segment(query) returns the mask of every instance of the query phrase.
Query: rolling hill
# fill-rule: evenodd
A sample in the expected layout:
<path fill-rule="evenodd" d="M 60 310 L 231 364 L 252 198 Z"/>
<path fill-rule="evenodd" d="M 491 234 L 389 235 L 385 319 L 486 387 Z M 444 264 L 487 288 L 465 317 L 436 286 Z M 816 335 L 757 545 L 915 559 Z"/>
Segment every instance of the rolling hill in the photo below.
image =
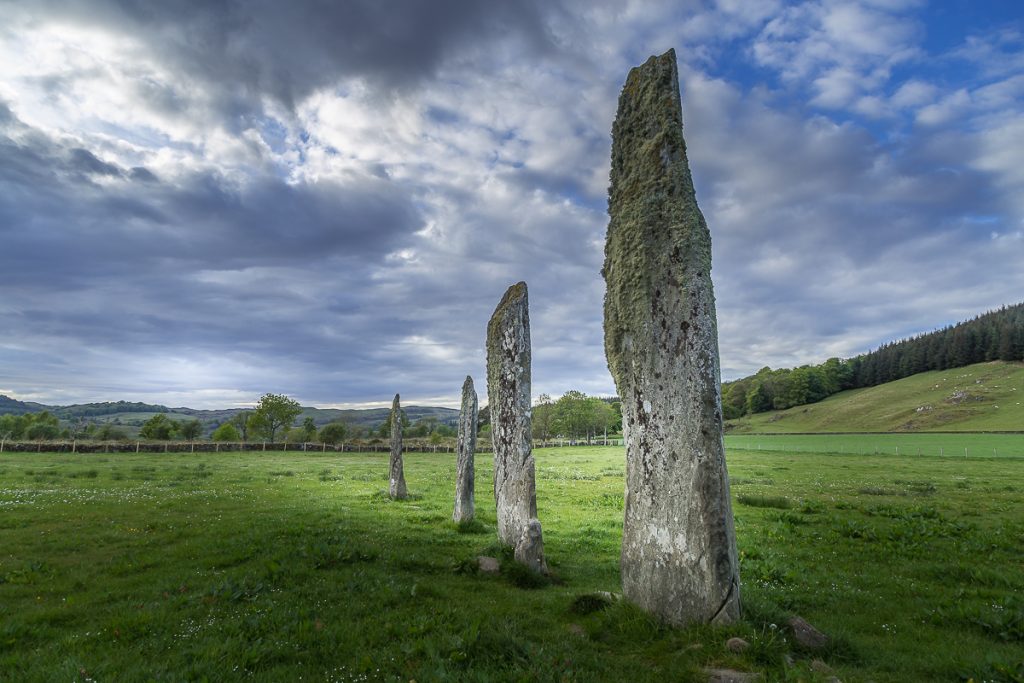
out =
<path fill-rule="evenodd" d="M 925 372 L 877 386 L 840 392 L 819 402 L 778 411 L 769 411 L 727 421 L 725 430 L 730 434 L 772 433 L 881 432 L 916 432 L 965 431 L 969 432 L 1024 431 L 1024 362 L 991 361 L 948 370 Z"/>

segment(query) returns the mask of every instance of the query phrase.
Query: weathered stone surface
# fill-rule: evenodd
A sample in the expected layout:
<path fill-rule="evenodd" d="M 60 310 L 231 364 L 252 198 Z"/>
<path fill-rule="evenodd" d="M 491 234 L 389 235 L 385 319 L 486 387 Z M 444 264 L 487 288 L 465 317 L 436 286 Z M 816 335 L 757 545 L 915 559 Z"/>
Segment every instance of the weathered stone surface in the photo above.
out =
<path fill-rule="evenodd" d="M 685 152 L 675 54 L 671 51 L 631 70 L 621 94 L 613 135 L 609 220 L 603 272 L 607 286 L 604 309 L 606 355 L 622 401 L 627 452 L 625 514 L 621 564 L 624 596 L 672 624 L 734 622 L 740 615 L 738 560 L 724 453 L 716 315 L 712 283 L 710 234 L 697 204 Z"/>
<path fill-rule="evenodd" d="M 485 556 L 477 556 L 478 564 L 480 572 L 488 574 L 496 574 L 500 573 L 500 563 L 496 558 Z"/>
<path fill-rule="evenodd" d="M 792 632 L 794 640 L 798 645 L 806 649 L 819 649 L 823 648 L 827 645 L 829 640 L 827 635 L 823 633 L 799 616 L 794 616 L 789 619 L 787 623 Z"/>
<path fill-rule="evenodd" d="M 536 516 L 535 470 L 531 438 L 531 354 L 527 287 L 525 282 L 519 282 L 508 289 L 489 322 L 487 340 L 488 399 L 490 409 L 494 465 L 494 492 L 497 511 L 497 527 L 500 541 L 516 549 L 527 527 Z M 542 549 L 542 539 L 533 542 Z M 540 533 L 539 522 L 535 532 Z"/>
<path fill-rule="evenodd" d="M 734 637 L 727 640 L 726 647 L 729 651 L 736 653 L 741 653 L 747 650 L 750 646 L 749 642 L 742 638 L 738 637 Z"/>
<path fill-rule="evenodd" d="M 467 376 L 462 389 L 462 397 L 458 428 L 456 487 L 453 519 L 456 523 L 472 521 L 475 514 L 475 504 L 474 491 L 475 479 L 474 464 L 478 415 L 478 399 L 471 376 Z"/>
<path fill-rule="evenodd" d="M 391 416 L 391 440 L 389 486 L 389 496 L 394 499 L 405 499 L 408 495 L 404 474 L 402 447 L 402 427 L 400 401 L 400 397 L 397 393 L 393 401 Z"/>
<path fill-rule="evenodd" d="M 521 536 L 514 549 L 514 558 L 520 563 L 539 573 L 546 574 L 548 571 L 544 557 L 542 530 L 539 520 L 534 518 L 530 520 L 522 532 Z"/>

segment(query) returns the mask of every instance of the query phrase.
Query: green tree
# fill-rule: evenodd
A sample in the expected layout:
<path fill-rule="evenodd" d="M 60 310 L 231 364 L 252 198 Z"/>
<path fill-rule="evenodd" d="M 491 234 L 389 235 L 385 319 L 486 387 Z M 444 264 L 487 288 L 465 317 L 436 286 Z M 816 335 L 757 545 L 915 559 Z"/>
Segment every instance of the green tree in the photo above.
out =
<path fill-rule="evenodd" d="M 192 441 L 199 437 L 202 432 L 202 423 L 197 419 L 193 419 L 193 420 L 185 422 L 180 425 L 180 430 L 184 439 Z"/>
<path fill-rule="evenodd" d="M 51 440 L 57 438 L 60 434 L 60 427 L 58 418 L 45 410 L 41 412 L 27 415 L 24 430 L 23 437 L 32 440 Z"/>
<path fill-rule="evenodd" d="M 315 440 L 317 433 L 316 426 L 313 417 L 308 416 L 303 420 L 302 429 L 302 439 L 306 442 L 310 442 Z"/>
<path fill-rule="evenodd" d="M 587 397 L 585 393 L 575 390 L 569 390 L 555 402 L 555 415 L 554 420 L 555 428 L 561 433 L 573 439 L 589 434 L 595 424 L 595 402 Z"/>
<path fill-rule="evenodd" d="M 746 397 L 746 410 L 747 414 L 752 414 L 766 411 L 772 409 L 771 398 L 764 384 L 757 381 L 749 391 Z"/>
<path fill-rule="evenodd" d="M 248 437 L 249 427 L 249 421 L 252 416 L 252 411 L 243 410 L 233 415 L 230 420 L 231 423 L 235 428 L 242 442 L 246 442 Z"/>
<path fill-rule="evenodd" d="M 273 442 L 278 433 L 282 428 L 287 429 L 291 427 L 296 417 L 301 413 L 302 409 L 298 402 L 286 396 L 267 393 L 262 396 L 255 409 L 249 424 L 251 430 Z"/>
<path fill-rule="evenodd" d="M 168 440 L 172 439 L 177 427 L 176 423 L 165 415 L 161 413 L 154 416 L 145 422 L 140 430 L 140 436 L 145 439 L 160 440 Z"/>
<path fill-rule="evenodd" d="M 105 423 L 99 427 L 95 433 L 95 438 L 102 441 L 121 441 L 127 439 L 127 434 L 124 429 L 110 423 Z"/>
<path fill-rule="evenodd" d="M 349 431 L 348 424 L 337 421 L 329 423 L 320 429 L 319 434 L 320 441 L 327 444 L 338 445 L 344 442 Z"/>
<path fill-rule="evenodd" d="M 212 439 L 217 442 L 237 442 L 241 439 L 237 428 L 234 423 L 234 419 L 229 421 L 221 424 L 212 434 Z"/>
<path fill-rule="evenodd" d="M 555 411 L 555 406 L 549 394 L 540 394 L 532 410 L 532 437 L 546 442 L 551 436 L 554 423 Z"/>

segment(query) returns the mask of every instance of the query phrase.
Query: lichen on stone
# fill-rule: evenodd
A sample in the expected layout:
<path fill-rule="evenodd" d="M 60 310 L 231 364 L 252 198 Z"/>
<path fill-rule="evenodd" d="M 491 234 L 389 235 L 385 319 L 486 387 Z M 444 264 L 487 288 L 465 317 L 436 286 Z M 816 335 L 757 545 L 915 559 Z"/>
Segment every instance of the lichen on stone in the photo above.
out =
<path fill-rule="evenodd" d="M 628 598 L 671 622 L 726 621 L 739 617 L 738 566 L 724 457 L 716 319 L 711 272 L 711 237 L 697 203 L 686 156 L 675 54 L 672 50 L 630 71 L 622 91 L 613 130 L 609 220 L 605 251 L 605 348 L 609 367 L 621 396 L 627 449 L 626 503 L 622 558 L 623 590 Z"/>

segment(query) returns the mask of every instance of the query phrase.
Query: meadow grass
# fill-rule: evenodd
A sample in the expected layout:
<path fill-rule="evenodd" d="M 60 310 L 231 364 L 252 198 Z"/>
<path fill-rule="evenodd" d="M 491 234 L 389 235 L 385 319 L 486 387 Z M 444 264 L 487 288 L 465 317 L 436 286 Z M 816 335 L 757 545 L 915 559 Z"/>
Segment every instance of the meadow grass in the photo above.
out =
<path fill-rule="evenodd" d="M 727 448 L 738 450 L 750 450 L 838 454 L 921 456 L 945 456 L 964 458 L 1015 457 L 1024 459 L 1024 434 L 994 434 L 974 433 L 952 434 L 919 433 L 905 434 L 890 433 L 886 434 L 790 434 L 726 435 Z"/>
<path fill-rule="evenodd" d="M 764 672 L 765 680 L 824 681 L 830 675 L 811 670 L 812 658 L 821 657 L 843 681 L 1023 680 L 1024 676 L 1024 572 L 1019 551 L 1024 544 L 1024 459 L 840 455 L 729 450 L 729 463 L 740 553 L 744 622 L 727 627 L 664 628 L 626 603 L 593 598 L 601 591 L 618 591 L 624 468 L 622 448 L 584 447 L 537 450 L 538 504 L 553 581 L 531 583 L 509 568 L 507 554 L 496 543 L 489 454 L 477 456 L 477 523 L 460 527 L 450 521 L 454 492 L 454 458 L 450 455 L 406 454 L 406 476 L 413 498 L 399 503 L 387 499 L 387 454 L 254 453 L 114 455 L 0 454 L 0 680 L 484 681 L 702 680 L 701 667 L 717 666 Z M 781 626 L 797 613 L 833 637 L 825 653 L 801 652 Z M 484 553 L 505 561 L 502 576 L 480 574 L 475 558 Z M 753 644 L 743 655 L 729 652 L 723 644 L 734 634 Z"/>

